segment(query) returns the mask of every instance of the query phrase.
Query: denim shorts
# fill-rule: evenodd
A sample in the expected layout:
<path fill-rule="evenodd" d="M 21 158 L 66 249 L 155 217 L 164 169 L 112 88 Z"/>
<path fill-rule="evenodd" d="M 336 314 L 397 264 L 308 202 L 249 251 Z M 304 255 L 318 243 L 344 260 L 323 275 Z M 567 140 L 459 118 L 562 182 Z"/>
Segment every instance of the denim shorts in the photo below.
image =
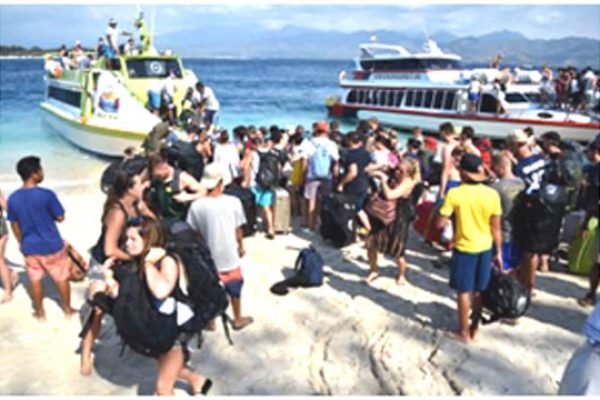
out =
<path fill-rule="evenodd" d="M 478 253 L 466 253 L 455 249 L 453 252 L 450 275 L 450 287 L 460 293 L 465 292 L 480 292 L 485 290 L 488 286 L 491 274 L 492 266 L 492 249 Z"/>

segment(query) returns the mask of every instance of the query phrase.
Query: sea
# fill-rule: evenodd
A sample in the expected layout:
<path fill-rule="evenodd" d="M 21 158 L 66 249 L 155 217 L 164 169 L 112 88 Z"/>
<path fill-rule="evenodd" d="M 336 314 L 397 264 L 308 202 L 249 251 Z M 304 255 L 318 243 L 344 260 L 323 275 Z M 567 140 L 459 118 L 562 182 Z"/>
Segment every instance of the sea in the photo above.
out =
<path fill-rule="evenodd" d="M 198 78 L 213 89 L 221 104 L 220 126 L 230 130 L 239 125 L 269 126 L 275 124 L 282 128 L 300 124 L 309 130 L 314 121 L 327 119 L 325 101 L 328 96 L 343 96 L 343 91 L 337 86 L 339 71 L 353 69 L 353 62 L 349 60 L 287 60 L 265 59 L 237 60 L 229 59 L 183 59 L 184 66 L 194 71 Z M 45 185 L 56 190 L 64 187 L 75 188 L 85 184 L 96 185 L 102 171 L 109 161 L 80 150 L 61 137 L 59 133 L 43 122 L 39 105 L 43 99 L 43 61 L 39 59 L 0 59 L 0 187 L 3 191 L 12 190 L 21 184 L 15 169 L 16 162 L 24 156 L 35 155 L 41 158 L 46 178 Z M 342 131 L 351 130 L 353 125 L 342 125 Z"/>

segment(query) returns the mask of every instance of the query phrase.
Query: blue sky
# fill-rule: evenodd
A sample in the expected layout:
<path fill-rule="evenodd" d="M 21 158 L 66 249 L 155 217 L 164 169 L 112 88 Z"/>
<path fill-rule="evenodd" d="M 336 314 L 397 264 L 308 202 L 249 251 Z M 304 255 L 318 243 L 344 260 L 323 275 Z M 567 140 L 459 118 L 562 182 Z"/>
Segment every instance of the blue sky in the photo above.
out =
<path fill-rule="evenodd" d="M 245 4 L 224 5 L 192 4 L 171 6 L 147 4 L 142 6 L 148 20 L 155 11 L 155 35 L 159 41 L 161 34 L 192 28 L 200 24 L 216 24 L 236 30 L 277 30 L 289 26 L 299 26 L 312 29 L 348 32 L 363 30 L 376 31 L 380 29 L 418 32 L 446 30 L 460 36 L 477 35 L 505 29 L 519 32 L 530 38 L 560 38 L 570 36 L 579 36 L 600 39 L 600 5 L 580 5 L 548 4 L 525 5 L 509 4 L 504 5 L 444 4 L 417 5 L 416 0 L 414 5 L 378 5 L 356 4 L 305 5 Z M 39 45 L 43 47 L 70 44 L 76 39 L 91 45 L 104 32 L 108 19 L 112 17 L 118 19 L 120 28 L 133 30 L 132 22 L 136 13 L 136 5 L 47 5 L 0 5 L 0 44 Z M 200 38 L 189 38 L 197 42 Z"/>

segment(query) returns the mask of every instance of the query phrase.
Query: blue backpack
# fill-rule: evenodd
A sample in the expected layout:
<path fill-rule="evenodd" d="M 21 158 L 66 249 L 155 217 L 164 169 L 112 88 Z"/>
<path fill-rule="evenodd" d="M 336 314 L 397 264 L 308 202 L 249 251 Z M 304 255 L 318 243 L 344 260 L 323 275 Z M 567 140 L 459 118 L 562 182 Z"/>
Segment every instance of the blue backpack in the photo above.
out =
<path fill-rule="evenodd" d="M 318 179 L 326 179 L 330 177 L 331 161 L 331 156 L 325 146 L 320 145 L 313 141 L 313 145 L 315 146 L 316 150 L 309 162 L 310 171 L 313 178 Z"/>
<path fill-rule="evenodd" d="M 322 257 L 312 245 L 310 247 L 303 249 L 298 256 L 295 263 L 296 281 L 299 286 L 310 287 L 317 286 L 321 286 L 323 282 L 323 269 L 324 263 Z"/>

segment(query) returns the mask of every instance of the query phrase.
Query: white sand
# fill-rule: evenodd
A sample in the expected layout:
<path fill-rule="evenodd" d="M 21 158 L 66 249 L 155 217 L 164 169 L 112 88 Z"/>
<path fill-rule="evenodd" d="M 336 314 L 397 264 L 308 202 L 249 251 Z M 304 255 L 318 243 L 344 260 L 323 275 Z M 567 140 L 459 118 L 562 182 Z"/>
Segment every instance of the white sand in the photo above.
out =
<path fill-rule="evenodd" d="M 589 309 L 581 309 L 574 300 L 586 290 L 587 279 L 557 272 L 539 275 L 537 295 L 527 315 L 514 327 L 496 323 L 482 328 L 477 342 L 466 346 L 443 337 L 443 329 L 456 327 L 456 309 L 453 291 L 448 286 L 448 270 L 434 268 L 430 261 L 436 256 L 413 235 L 408 256 L 408 284 L 397 288 L 394 282 L 395 268 L 391 259 L 381 258 L 382 275 L 371 288 L 360 281 L 366 273 L 366 252 L 359 243 L 340 251 L 327 246 L 315 235 L 312 241 L 326 260 L 326 280 L 321 288 L 298 289 L 283 297 L 271 295 L 269 287 L 290 272 L 299 249 L 309 244 L 308 239 L 293 235 L 279 237 L 271 242 L 259 234 L 246 241 L 244 311 L 255 318 L 255 323 L 244 331 L 232 333 L 235 346 L 229 346 L 219 324 L 217 332 L 207 334 L 203 349 L 192 354 L 192 365 L 197 371 L 212 378 L 216 384 L 210 394 L 294 394 L 374 395 L 380 394 L 433 395 L 476 394 L 554 394 L 569 356 L 583 340 L 580 332 Z M 78 334 L 80 319 L 65 320 L 55 300 L 59 297 L 48 279 L 45 302 L 47 322 L 41 323 L 34 320 L 30 301 L 26 291 L 27 277 L 21 266 L 21 280 L 11 303 L 0 306 L 0 395 L 120 395 L 153 394 L 155 373 L 154 362 L 128 351 L 120 358 L 121 345 L 110 318 L 105 319 L 103 332 L 95 348 L 94 373 L 86 378 L 79 376 Z M 99 218 L 104 197 L 95 186 L 79 190 L 61 190 L 58 194 L 66 209 L 66 221 L 61 224 L 61 234 L 83 252 L 95 243 L 100 230 Z M 10 262 L 22 266 L 22 258 L 12 236 L 6 254 Z M 79 307 L 83 302 L 85 283 L 73 284 L 73 305 Z M 177 387 L 177 395 L 185 395 L 187 388 L 182 384 Z"/>

